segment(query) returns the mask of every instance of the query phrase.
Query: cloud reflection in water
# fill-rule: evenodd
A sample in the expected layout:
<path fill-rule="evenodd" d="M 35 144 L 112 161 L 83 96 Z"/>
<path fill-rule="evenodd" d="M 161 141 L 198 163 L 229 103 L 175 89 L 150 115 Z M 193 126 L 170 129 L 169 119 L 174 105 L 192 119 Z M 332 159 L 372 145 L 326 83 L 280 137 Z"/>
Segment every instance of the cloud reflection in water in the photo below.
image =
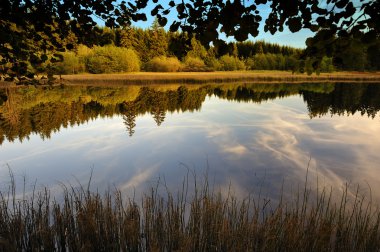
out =
<path fill-rule="evenodd" d="M 234 192 L 241 195 L 251 192 L 256 192 L 263 188 L 268 196 L 277 197 L 284 182 L 290 187 L 302 186 L 308 169 L 310 182 L 315 184 L 317 176 L 322 185 L 339 187 L 347 181 L 362 184 L 368 182 L 376 198 L 380 199 L 380 178 L 379 174 L 380 126 L 378 118 L 372 119 L 358 115 L 348 116 L 326 116 L 310 119 L 302 98 L 297 95 L 260 104 L 231 102 L 213 97 L 206 99 L 200 112 L 168 113 L 162 125 L 158 128 L 150 115 L 138 116 L 134 137 L 128 136 L 120 116 L 104 119 L 98 119 L 79 126 L 62 130 L 45 141 L 32 136 L 29 142 L 17 143 L 8 143 L 1 146 L 1 163 L 0 174 L 3 178 L 7 176 L 6 162 L 19 174 L 27 174 L 32 182 L 36 178 L 44 184 L 51 184 L 57 181 L 70 181 L 74 175 L 80 182 L 87 183 L 91 168 L 94 170 L 93 187 L 107 188 L 114 185 L 123 190 L 131 190 L 142 191 L 153 184 L 159 177 L 163 177 L 169 188 L 178 188 L 189 169 L 194 171 L 201 177 L 207 170 L 210 181 L 226 189 L 231 184 Z"/>

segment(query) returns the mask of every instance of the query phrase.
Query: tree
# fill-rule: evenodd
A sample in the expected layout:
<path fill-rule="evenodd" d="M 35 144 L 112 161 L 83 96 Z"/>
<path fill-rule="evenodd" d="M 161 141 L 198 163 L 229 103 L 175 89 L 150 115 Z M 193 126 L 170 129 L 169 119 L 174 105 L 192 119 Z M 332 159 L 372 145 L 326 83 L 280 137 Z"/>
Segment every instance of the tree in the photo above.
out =
<path fill-rule="evenodd" d="M 169 39 L 168 50 L 175 56 L 179 59 L 181 59 L 185 57 L 187 53 L 190 49 L 190 42 L 188 37 L 186 33 L 180 32 L 170 32 L 169 35 Z"/>
<path fill-rule="evenodd" d="M 199 41 L 194 37 L 192 38 L 191 39 L 191 44 L 190 46 L 191 50 L 187 52 L 187 57 L 198 58 L 202 59 L 203 61 L 207 56 L 207 52 L 206 48 L 202 45 L 200 41 Z"/>
<path fill-rule="evenodd" d="M 136 38 L 136 33 L 134 28 L 130 27 L 124 27 L 123 29 L 119 30 L 118 46 L 124 47 L 132 49 L 136 49 L 135 47 L 138 42 Z"/>
<path fill-rule="evenodd" d="M 259 33 L 260 24 L 264 23 L 264 30 L 272 34 L 283 31 L 286 26 L 292 32 L 297 32 L 302 29 L 306 29 L 323 32 L 322 40 L 312 39 L 308 41 L 308 56 L 314 57 L 316 63 L 312 66 L 317 68 L 324 55 L 330 56 L 329 51 L 335 44 L 334 37 L 362 36 L 364 42 L 372 42 L 380 37 L 380 1 L 360 1 L 355 7 L 353 1 L 345 0 L 330 0 L 323 6 L 316 0 L 293 1 L 291 3 L 279 0 L 254 0 L 250 1 L 230 0 L 194 0 L 190 1 L 174 0 L 165 3 L 153 0 L 154 7 L 150 14 L 156 17 L 159 24 L 164 27 L 168 21 L 167 17 L 172 11 L 177 13 L 176 19 L 171 22 L 170 31 L 176 31 L 180 28 L 184 33 L 193 34 L 207 48 L 212 41 L 216 45 L 220 39 L 219 32 L 232 37 L 239 41 L 245 41 L 249 35 L 256 37 Z M 38 0 L 18 1 L 4 0 L 0 8 L 0 45 L 1 65 L 5 66 L 3 72 L 18 75 L 27 73 L 27 63 L 36 64 L 49 60 L 56 61 L 63 59 L 56 52 L 72 48 L 73 44 L 64 40 L 71 31 L 77 36 L 78 42 L 90 45 L 93 41 L 88 38 L 97 31 L 94 15 L 104 20 L 107 27 L 121 27 L 130 26 L 132 21 L 146 20 L 145 8 L 150 0 L 120 1 L 114 0 L 96 1 L 74 0 Z M 259 6 L 270 5 L 271 11 L 264 21 Z M 318 51 L 318 47 L 326 49 Z"/>
<path fill-rule="evenodd" d="M 256 50 L 256 54 L 263 54 L 264 52 L 262 45 L 262 43 L 259 43 Z"/>
<path fill-rule="evenodd" d="M 348 39 L 338 38 L 337 40 L 338 46 L 334 51 L 333 55 L 335 59 L 335 61 L 342 69 L 347 70 L 353 70 L 362 71 L 366 68 L 367 64 L 367 48 L 359 40 L 355 39 Z"/>
<path fill-rule="evenodd" d="M 153 23 L 151 28 L 148 30 L 147 45 L 149 51 L 148 54 L 147 59 L 149 60 L 155 57 L 160 56 L 166 56 L 168 49 L 168 38 L 164 29 L 158 22 L 157 18 Z"/>
<path fill-rule="evenodd" d="M 119 2 L 115 0 L 95 1 L 76 0 L 68 1 L 53 0 L 49 1 L 42 0 L 16 1 L 6 0 L 1 2 L 0 13 L 0 54 L 1 58 L 2 72 L 14 76 L 26 75 L 28 72 L 27 68 L 28 64 L 37 65 L 48 60 L 54 62 L 62 60 L 62 56 L 57 53 L 74 47 L 71 41 L 66 39 L 70 33 L 74 33 L 80 43 L 89 44 L 93 42 L 89 37 L 100 30 L 96 28 L 96 23 L 93 19 L 94 15 L 103 19 L 108 27 L 124 26 L 130 24 L 132 20 L 146 20 L 145 14 L 139 13 L 139 9 L 143 8 L 147 5 L 140 1 L 133 3 Z"/>
<path fill-rule="evenodd" d="M 320 69 L 321 72 L 326 72 L 330 73 L 334 71 L 333 59 L 330 57 L 325 57 L 327 56 L 323 57 L 321 62 Z"/>
<path fill-rule="evenodd" d="M 367 52 L 368 57 L 368 61 L 371 70 L 380 70 L 380 41 L 377 41 L 368 47 Z"/>
<path fill-rule="evenodd" d="M 235 57 L 228 55 L 224 55 L 219 59 L 220 65 L 220 69 L 217 70 L 229 71 L 240 70 L 244 70 L 245 68 L 244 62 L 240 61 L 237 57 Z"/>

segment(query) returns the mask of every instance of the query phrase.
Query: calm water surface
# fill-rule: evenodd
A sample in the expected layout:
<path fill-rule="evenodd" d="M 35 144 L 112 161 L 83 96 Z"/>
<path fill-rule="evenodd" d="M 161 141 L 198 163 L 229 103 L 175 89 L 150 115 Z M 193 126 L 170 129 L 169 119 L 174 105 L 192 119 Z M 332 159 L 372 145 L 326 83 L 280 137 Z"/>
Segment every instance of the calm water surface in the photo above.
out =
<path fill-rule="evenodd" d="M 1 189 L 9 185 L 9 166 L 19 182 L 25 178 L 28 189 L 37 181 L 37 186 L 59 187 L 59 183 L 86 184 L 92 171 L 92 188 L 107 189 L 115 186 L 128 193 L 140 193 L 160 181 L 173 190 L 180 188 L 184 177 L 195 172 L 200 178 L 206 174 L 213 185 L 226 190 L 231 186 L 235 194 L 244 195 L 261 190 L 270 197 L 277 197 L 284 186 L 288 193 L 303 185 L 307 173 L 310 186 L 323 185 L 340 189 L 346 182 L 352 185 L 360 184 L 363 192 L 372 191 L 373 198 L 380 199 L 380 120 L 378 112 L 380 108 L 380 84 L 271 84 L 251 85 L 230 84 L 222 85 L 184 86 L 176 85 L 162 86 L 94 87 L 12 88 L 0 90 L 0 175 Z"/>

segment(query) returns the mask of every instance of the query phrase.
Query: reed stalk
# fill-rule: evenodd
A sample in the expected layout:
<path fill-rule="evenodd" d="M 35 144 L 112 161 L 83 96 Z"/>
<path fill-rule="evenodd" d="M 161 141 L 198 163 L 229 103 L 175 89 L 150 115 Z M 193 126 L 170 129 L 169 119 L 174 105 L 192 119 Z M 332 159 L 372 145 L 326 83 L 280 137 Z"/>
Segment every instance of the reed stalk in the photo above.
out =
<path fill-rule="evenodd" d="M 360 195 L 359 190 L 351 198 L 347 185 L 338 202 L 333 200 L 335 195 L 331 189 L 323 188 L 316 193 L 306 186 L 302 190 L 294 195 L 294 200 L 281 198 L 274 207 L 268 199 L 257 196 L 249 196 L 242 200 L 229 193 L 225 196 L 210 187 L 207 181 L 200 183 L 194 182 L 194 190 L 189 191 L 189 179 L 185 178 L 181 189 L 176 195 L 165 189 L 163 194 L 159 187 L 152 188 L 138 200 L 124 198 L 122 192 L 116 189 L 102 194 L 84 187 L 62 186 L 63 199 L 59 201 L 55 199 L 47 188 L 20 196 L 16 194 L 15 181 L 11 175 L 11 184 L 8 191 L 0 192 L 0 251 L 380 251 L 380 212 L 371 200 Z"/>

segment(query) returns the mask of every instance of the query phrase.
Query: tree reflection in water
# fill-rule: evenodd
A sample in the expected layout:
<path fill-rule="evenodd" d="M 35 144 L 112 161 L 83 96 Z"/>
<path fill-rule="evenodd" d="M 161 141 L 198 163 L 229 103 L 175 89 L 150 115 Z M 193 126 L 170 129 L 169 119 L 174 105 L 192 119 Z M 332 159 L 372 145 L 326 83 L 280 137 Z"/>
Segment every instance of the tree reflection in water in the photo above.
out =
<path fill-rule="evenodd" d="M 359 113 L 374 118 L 380 109 L 380 84 L 341 83 L 335 84 L 331 83 L 321 84 L 313 83 L 309 84 L 255 84 L 199 85 L 155 86 L 93 87 L 65 86 L 45 88 L 37 87 L 25 87 L 0 89 L 0 145 L 6 139 L 11 142 L 17 139 L 21 141 L 28 138 L 32 133 L 39 134 L 43 139 L 49 138 L 53 132 L 59 131 L 61 127 L 67 127 L 81 124 L 98 117 L 110 117 L 121 114 L 129 136 L 134 136 L 137 116 L 150 113 L 158 126 L 163 124 L 167 112 L 172 113 L 176 111 L 188 111 L 192 112 L 200 110 L 206 96 L 214 95 L 222 99 L 244 102 L 262 103 L 267 101 L 294 95 L 301 95 L 306 103 L 311 118 L 318 117 L 328 114 L 339 115 Z"/>

